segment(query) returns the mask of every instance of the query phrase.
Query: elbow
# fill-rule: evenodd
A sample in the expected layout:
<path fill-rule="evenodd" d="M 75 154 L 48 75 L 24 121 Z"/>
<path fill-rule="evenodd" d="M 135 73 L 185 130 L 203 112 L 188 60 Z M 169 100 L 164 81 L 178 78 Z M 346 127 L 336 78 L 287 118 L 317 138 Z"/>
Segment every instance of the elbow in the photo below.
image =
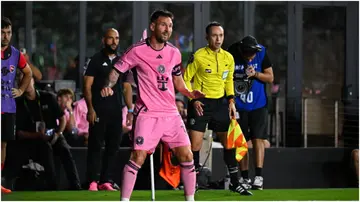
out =
<path fill-rule="evenodd" d="M 269 83 L 273 83 L 274 79 L 274 77 L 272 75 L 269 80 Z"/>
<path fill-rule="evenodd" d="M 267 75 L 268 79 L 267 77 L 267 83 L 271 83 L 269 84 L 273 83 L 274 79 L 274 75 L 272 73 L 268 73 Z"/>

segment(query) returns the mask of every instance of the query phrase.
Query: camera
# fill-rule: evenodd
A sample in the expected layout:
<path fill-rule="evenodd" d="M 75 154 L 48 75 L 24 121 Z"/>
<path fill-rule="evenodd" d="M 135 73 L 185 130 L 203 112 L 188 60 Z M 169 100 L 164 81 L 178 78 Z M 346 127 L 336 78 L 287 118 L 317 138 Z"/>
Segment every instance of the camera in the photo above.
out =
<path fill-rule="evenodd" d="M 246 74 L 236 73 L 234 75 L 234 86 L 235 96 L 240 96 L 242 94 L 247 94 L 251 86 L 251 80 L 247 78 L 247 76 Z"/>

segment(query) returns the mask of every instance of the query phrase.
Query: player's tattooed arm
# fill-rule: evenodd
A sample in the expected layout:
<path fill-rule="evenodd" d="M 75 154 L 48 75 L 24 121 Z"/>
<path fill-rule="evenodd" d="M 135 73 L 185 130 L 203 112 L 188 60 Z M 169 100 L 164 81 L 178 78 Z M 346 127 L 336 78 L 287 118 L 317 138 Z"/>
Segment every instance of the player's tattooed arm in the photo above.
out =
<path fill-rule="evenodd" d="M 113 69 L 112 69 L 107 80 L 105 87 L 109 87 L 112 88 L 117 82 L 120 76 L 119 72 L 117 70 Z"/>

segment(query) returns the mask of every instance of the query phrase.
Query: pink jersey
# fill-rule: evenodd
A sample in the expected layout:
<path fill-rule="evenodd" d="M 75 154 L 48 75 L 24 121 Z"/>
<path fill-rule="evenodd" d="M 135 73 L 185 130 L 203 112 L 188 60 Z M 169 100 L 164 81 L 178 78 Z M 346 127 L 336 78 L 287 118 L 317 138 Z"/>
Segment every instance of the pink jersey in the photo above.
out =
<path fill-rule="evenodd" d="M 123 73 L 131 69 L 132 69 L 133 75 L 138 88 L 138 97 L 136 102 L 135 113 L 140 112 L 147 112 L 146 114 L 150 116 L 166 116 L 179 114 L 175 103 L 175 91 L 172 76 L 181 76 L 181 53 L 176 47 L 169 43 L 166 43 L 163 49 L 157 51 L 150 46 L 149 39 L 144 40 L 146 41 L 139 42 L 130 47 L 121 58 L 114 66 L 114 68 Z"/>
<path fill-rule="evenodd" d="M 73 110 L 74 112 L 74 116 L 76 124 L 76 126 L 78 129 L 78 135 L 80 136 L 88 133 L 89 128 L 89 124 L 87 120 L 87 106 L 84 98 L 83 98 L 74 103 L 74 105 L 75 105 Z"/>

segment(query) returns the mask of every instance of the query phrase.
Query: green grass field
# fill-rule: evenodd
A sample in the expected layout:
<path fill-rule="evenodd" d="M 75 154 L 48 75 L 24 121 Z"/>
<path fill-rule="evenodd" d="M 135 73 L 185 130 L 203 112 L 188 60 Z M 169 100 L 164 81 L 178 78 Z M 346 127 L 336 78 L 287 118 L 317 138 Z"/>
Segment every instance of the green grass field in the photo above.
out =
<path fill-rule="evenodd" d="M 359 201 L 359 189 L 353 188 L 355 189 L 278 189 L 258 191 L 253 191 L 254 196 L 241 196 L 238 194 L 225 190 L 200 190 L 196 195 L 194 200 L 203 201 L 261 201 L 265 200 L 270 201 L 297 200 L 339 200 L 344 201 L 348 200 L 355 201 Z M 120 192 L 109 192 L 101 191 L 97 192 L 81 191 L 55 191 L 53 192 L 15 192 L 6 195 L 2 195 L 2 200 L 9 201 L 20 201 L 24 200 L 29 201 L 109 201 L 120 201 Z M 183 191 L 165 191 L 161 190 L 156 192 L 156 200 L 165 201 L 179 201 L 184 200 Z M 135 191 L 132 196 L 131 200 L 136 201 L 147 201 L 151 200 L 151 191 Z"/>

